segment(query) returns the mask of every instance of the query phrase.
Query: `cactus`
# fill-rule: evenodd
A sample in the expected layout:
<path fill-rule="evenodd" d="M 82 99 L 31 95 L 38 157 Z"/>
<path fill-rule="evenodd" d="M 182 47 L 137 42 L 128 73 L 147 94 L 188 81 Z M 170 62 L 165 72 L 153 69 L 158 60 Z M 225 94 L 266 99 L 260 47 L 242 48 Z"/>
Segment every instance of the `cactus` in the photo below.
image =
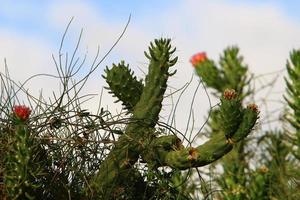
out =
<path fill-rule="evenodd" d="M 258 110 L 255 104 L 248 105 L 246 109 L 242 108 L 243 100 L 252 92 L 249 86 L 251 79 L 248 75 L 248 67 L 243 62 L 243 57 L 239 53 L 239 49 L 233 46 L 225 49 L 219 60 L 219 67 L 216 66 L 214 61 L 205 56 L 205 59 L 195 62 L 191 62 L 194 67 L 196 72 L 207 87 L 214 89 L 214 95 L 220 97 L 223 92 L 225 94 L 220 98 L 221 104 L 220 109 L 214 109 L 211 113 L 211 117 L 208 124 L 211 138 L 221 133 L 225 134 L 226 139 L 229 144 L 233 144 L 237 142 L 233 138 L 242 133 L 249 132 L 254 125 L 253 123 L 258 116 Z M 244 174 L 248 167 L 245 149 L 248 143 L 244 140 L 236 145 L 231 153 L 220 161 L 224 170 L 224 174 L 217 181 L 220 186 L 224 189 L 222 198 L 227 199 L 237 199 L 235 197 L 231 198 L 229 194 L 234 191 L 240 195 L 239 198 L 244 199 L 243 193 L 246 191 L 246 179 Z M 214 76 L 209 76 L 213 68 Z M 191 61 L 197 56 L 197 54 L 192 57 Z"/>
<path fill-rule="evenodd" d="M 8 196 L 12 199 L 35 199 L 34 191 L 41 186 L 33 180 L 37 178 L 41 173 L 42 169 L 41 168 L 40 163 L 37 163 L 37 158 L 39 154 L 34 144 L 32 136 L 30 136 L 30 131 L 28 130 L 27 121 L 31 112 L 30 109 L 24 106 L 15 106 L 14 109 L 12 125 L 12 132 L 8 133 L 11 134 L 8 138 L 8 144 L 10 144 L 5 156 L 5 167 L 4 180 L 6 188 L 8 192 Z"/>
<path fill-rule="evenodd" d="M 294 150 L 292 151 L 299 161 L 300 159 L 300 81 L 299 83 L 300 77 L 300 51 L 298 50 L 293 50 L 290 55 L 290 61 L 286 63 L 288 64 L 286 66 L 289 78 L 285 78 L 285 80 L 287 88 L 287 95 L 285 96 L 284 97 L 290 109 L 285 118 L 289 124 L 293 127 L 293 131 L 289 131 L 293 138 L 295 138 L 290 142 L 294 143 L 292 144 L 297 147 L 296 151 Z"/>
<path fill-rule="evenodd" d="M 220 110 L 222 117 L 227 119 L 226 124 L 223 123 L 224 130 L 218 134 L 214 135 L 209 141 L 197 147 L 192 147 L 184 148 L 179 139 L 175 136 L 160 136 L 156 133 L 155 128 L 159 118 L 159 113 L 162 107 L 163 96 L 167 86 L 167 80 L 173 73 L 169 73 L 169 68 L 173 66 L 177 61 L 177 57 L 172 59 L 173 54 L 176 50 L 171 47 L 170 39 L 160 39 L 150 43 L 149 52 L 145 52 L 145 56 L 149 59 L 149 66 L 143 89 L 141 84 L 132 75 L 128 66 L 125 68 L 123 63 L 117 65 L 113 65 L 113 69 L 106 69 L 106 76 L 104 76 L 108 84 L 110 89 L 119 100 L 130 110 L 132 114 L 130 122 L 107 157 L 100 166 L 98 175 L 91 182 L 91 186 L 96 196 L 106 199 L 110 199 L 110 194 L 114 193 L 116 189 L 124 187 L 128 175 L 133 170 L 133 166 L 137 161 L 140 156 L 153 169 L 162 166 L 168 166 L 174 169 L 184 170 L 190 168 L 203 166 L 213 162 L 225 155 L 232 149 L 234 144 L 244 139 L 252 129 L 258 117 L 258 111 L 254 109 L 242 107 L 238 98 L 227 98 L 226 92 L 220 106 Z M 230 131 L 229 136 L 224 134 L 231 127 L 230 124 L 234 124 L 234 129 Z M 120 79 L 124 80 L 128 80 L 123 87 L 120 87 Z M 229 143 L 226 138 L 230 137 L 235 143 Z M 142 91 L 140 95 L 134 90 Z M 128 95 L 135 95 L 133 98 Z M 123 95 L 127 93 L 128 97 L 123 97 L 127 95 Z"/>
<path fill-rule="evenodd" d="M 300 50 L 293 50 L 290 55 L 290 59 L 286 66 L 288 75 L 285 79 L 287 87 L 287 93 L 284 97 L 289 108 L 285 118 L 290 126 L 285 128 L 284 131 L 271 130 L 263 133 L 261 137 L 250 140 L 251 141 L 244 140 L 234 147 L 232 152 L 220 160 L 225 172 L 218 177 L 216 177 L 216 181 L 222 190 L 217 194 L 217 198 L 229 200 L 244 199 L 299 199 L 299 184 L 300 176 L 299 172 L 300 148 L 299 135 L 300 125 L 300 101 L 299 96 L 300 87 L 299 83 L 300 77 Z M 230 133 L 234 132 L 235 136 L 239 134 L 239 130 L 235 131 L 237 122 L 241 119 L 240 130 L 247 130 L 253 126 L 250 122 L 257 118 L 257 114 L 254 111 L 258 112 L 257 106 L 253 104 L 248 105 L 246 110 L 234 110 L 233 107 L 241 107 L 242 101 L 250 94 L 254 94 L 254 91 L 245 88 L 251 79 L 247 77 L 247 67 L 241 63 L 242 57 L 238 55 L 238 49 L 234 48 L 228 48 L 224 50 L 224 54 L 220 59 L 220 67 L 215 66 L 214 62 L 208 59 L 202 59 L 198 62 L 191 62 L 196 68 L 196 72 L 202 79 L 206 86 L 213 88 L 216 92 L 215 95 L 219 96 L 224 87 L 220 87 L 216 82 L 220 82 L 227 87 L 233 88 L 238 91 L 239 97 L 236 101 L 229 101 L 228 107 L 217 109 L 212 111 L 209 123 L 212 137 L 224 131 L 229 143 L 235 143 Z M 253 158 L 254 152 L 246 150 L 248 146 L 252 146 L 254 140 L 258 140 L 256 148 L 263 149 L 262 152 L 257 153 L 257 157 Z M 221 104 L 226 103 L 225 100 L 230 99 L 235 99 L 235 93 L 228 91 L 227 98 L 221 98 Z M 213 67 L 219 73 L 209 78 L 209 73 Z M 251 169 L 248 163 L 252 161 L 257 162 L 256 169 Z M 233 110 L 230 115 L 224 116 L 225 109 Z M 233 123 L 228 123 L 232 118 L 238 119 Z"/>

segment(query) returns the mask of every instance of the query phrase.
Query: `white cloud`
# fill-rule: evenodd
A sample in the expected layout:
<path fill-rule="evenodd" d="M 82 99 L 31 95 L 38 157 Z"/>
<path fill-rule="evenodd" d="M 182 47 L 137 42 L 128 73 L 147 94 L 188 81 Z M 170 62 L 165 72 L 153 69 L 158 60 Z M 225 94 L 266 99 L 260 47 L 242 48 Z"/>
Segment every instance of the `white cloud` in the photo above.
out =
<path fill-rule="evenodd" d="M 105 53 L 112 45 L 116 40 L 122 31 L 125 26 L 127 19 L 125 18 L 122 24 L 115 23 L 106 19 L 95 9 L 86 3 L 80 2 L 74 3 L 61 3 L 59 7 L 54 4 L 49 8 L 49 23 L 56 27 L 60 30 L 65 29 L 66 25 L 71 18 L 74 17 L 74 20 L 71 26 L 71 31 L 69 32 L 72 36 L 72 29 L 76 32 L 82 28 L 84 29 L 83 39 L 82 44 L 88 46 L 89 49 L 95 50 L 98 45 L 100 45 L 102 53 Z M 138 53 L 136 52 L 141 52 L 140 55 L 143 55 L 143 51 L 149 42 L 150 38 L 148 33 L 144 31 L 139 27 L 135 26 L 132 21 L 124 36 L 113 52 L 111 56 L 116 56 L 120 58 L 134 57 L 135 58 Z M 94 52 L 90 52 L 91 54 Z"/>
<path fill-rule="evenodd" d="M 9 32 L 7 31 L 1 30 L 0 41 L 2 47 L 0 50 L 1 59 L 6 58 L 9 65 L 9 69 L 19 78 L 32 75 L 32 72 L 42 72 L 49 71 L 49 68 L 43 66 L 49 65 L 49 61 L 51 61 L 51 49 L 48 48 L 47 44 L 44 43 L 28 36 L 22 36 L 16 33 Z"/>
<path fill-rule="evenodd" d="M 67 4 L 62 4 L 58 7 L 54 5 L 49 9 L 49 23 L 61 30 L 65 29 L 66 25 L 73 15 L 75 17 L 69 32 L 71 42 L 75 43 L 77 39 L 74 33 L 83 28 L 84 30 L 82 41 L 82 51 L 87 46 L 89 50 L 89 55 L 87 56 L 91 59 L 96 53 L 97 46 L 100 45 L 100 57 L 101 59 L 117 39 L 123 30 L 127 19 L 124 19 L 124 24 L 116 24 L 104 20 L 101 15 L 96 10 L 84 3 L 76 2 L 78 3 Z M 118 63 L 121 60 L 126 60 L 127 64 L 131 62 L 132 66 L 136 66 L 136 62 L 145 62 L 143 51 L 149 42 L 150 38 L 147 38 L 147 33 L 142 31 L 131 25 L 130 25 L 124 36 L 114 50 L 110 53 L 108 57 L 94 74 L 89 82 L 87 83 L 85 91 L 89 93 L 99 93 L 101 89 L 105 84 L 101 76 L 106 65 L 110 66 L 112 62 Z M 110 104 L 113 100 L 110 95 L 104 92 L 104 98 L 102 99 L 103 105 L 109 104 L 109 107 L 115 110 L 117 106 Z M 132 68 L 137 69 L 137 66 Z"/>
<path fill-rule="evenodd" d="M 27 79 L 32 76 L 36 74 L 55 74 L 55 67 L 51 57 L 52 47 L 45 41 L 41 41 L 34 38 L 29 35 L 24 36 L 14 32 L 2 29 L 0 32 L 0 42 L 1 46 L 0 51 L 0 71 L 4 73 L 5 65 L 5 58 L 7 65 L 11 78 L 18 83 L 23 83 Z M 38 94 L 40 89 L 42 88 L 49 94 L 51 94 L 50 88 L 53 89 L 53 79 L 44 76 L 35 78 L 30 81 L 25 85 L 25 89 L 27 89 L 34 94 Z"/>
<path fill-rule="evenodd" d="M 300 38 L 298 36 L 300 32 L 300 26 L 287 17 L 279 8 L 270 4 L 258 5 L 257 6 L 242 4 L 230 4 L 219 0 L 217 4 L 213 1 L 186 1 L 171 11 L 165 14 L 169 19 L 162 22 L 166 27 L 165 29 L 175 34 L 176 41 L 178 41 L 180 52 L 186 60 L 194 52 L 198 50 L 206 51 L 215 58 L 221 51 L 224 48 L 228 45 L 236 44 L 240 46 L 242 52 L 245 56 L 253 71 L 258 73 L 267 72 L 281 68 L 283 63 L 288 55 L 288 51 L 295 47 L 300 46 Z"/>

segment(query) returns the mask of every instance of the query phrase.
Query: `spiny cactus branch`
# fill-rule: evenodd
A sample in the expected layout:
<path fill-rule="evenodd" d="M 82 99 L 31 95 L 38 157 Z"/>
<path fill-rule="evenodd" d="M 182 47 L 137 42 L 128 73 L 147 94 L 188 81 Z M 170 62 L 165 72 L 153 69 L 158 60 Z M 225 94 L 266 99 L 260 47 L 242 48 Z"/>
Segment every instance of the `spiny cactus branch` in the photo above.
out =
<path fill-rule="evenodd" d="M 113 191 L 112 185 L 116 184 L 120 184 L 125 181 L 124 175 L 131 170 L 133 164 L 137 161 L 145 146 L 154 137 L 154 133 L 153 129 L 157 122 L 162 105 L 163 96 L 167 86 L 167 82 L 169 75 L 168 69 L 177 62 L 177 58 L 171 59 L 172 53 L 176 50 L 171 48 L 170 39 L 159 39 L 150 44 L 149 53 L 144 53 L 150 62 L 149 65 L 148 74 L 145 80 L 145 85 L 139 100 L 134 107 L 132 114 L 132 121 L 126 128 L 124 134 L 120 138 L 105 160 L 101 165 L 98 174 L 93 181 L 92 186 L 98 195 L 99 195 L 103 198 L 107 198 Z M 113 84 L 119 80 L 112 79 L 111 81 Z"/>
<path fill-rule="evenodd" d="M 220 106 L 221 113 L 223 113 L 228 120 L 232 119 L 228 123 L 239 121 L 239 124 L 234 123 L 235 126 L 230 126 L 231 130 L 235 130 L 229 134 L 225 134 L 229 129 L 225 126 L 222 131 L 210 138 L 210 140 L 203 144 L 195 148 L 194 147 L 184 148 L 180 144 L 177 139 L 169 136 L 169 142 L 166 144 L 171 144 L 172 148 L 168 148 L 159 146 L 155 143 L 147 150 L 148 154 L 143 158 L 147 158 L 147 162 L 153 165 L 160 166 L 169 166 L 173 168 L 182 170 L 194 167 L 199 167 L 204 166 L 213 162 L 219 159 L 229 152 L 233 147 L 233 145 L 239 142 L 249 135 L 255 124 L 258 117 L 258 110 L 256 105 L 252 104 L 242 110 L 239 106 L 237 107 L 232 107 L 232 105 L 240 105 L 240 103 L 236 104 L 236 98 L 231 99 L 227 99 L 227 101 L 231 101 L 231 103 L 224 101 L 223 100 Z M 241 113 L 233 118 L 231 112 L 237 112 L 237 110 L 241 110 Z M 234 109 L 230 112 L 227 112 L 228 107 Z M 150 150 L 154 148 L 154 152 Z M 236 119 L 241 118 L 240 121 Z M 223 108 L 227 106 L 227 109 Z"/>
<path fill-rule="evenodd" d="M 142 80 L 138 81 L 136 76 L 134 76 L 134 72 L 130 70 L 129 65 L 126 66 L 124 61 L 122 61 L 117 65 L 113 64 L 113 66 L 110 70 L 108 67 L 105 70 L 106 76 L 102 77 L 107 80 L 105 81 L 108 83 L 109 87 L 105 88 L 110 90 L 110 93 L 113 93 L 115 97 L 119 99 L 115 102 L 122 101 L 123 106 L 130 112 L 132 112 L 133 108 L 137 103 L 139 100 L 143 90 L 144 84 L 143 86 Z"/>
<path fill-rule="evenodd" d="M 300 77 L 300 61 L 299 63 L 300 57 L 300 51 L 295 50 L 291 52 L 290 56 L 291 60 L 287 64 L 287 70 L 289 77 L 290 78 L 285 78 L 285 80 L 287 87 L 287 95 L 283 97 L 285 98 L 285 99 L 292 111 L 286 118 L 291 125 L 296 129 L 296 132 L 300 132 L 300 97 L 299 99 L 300 93 L 300 81 L 299 83 Z"/>
<path fill-rule="evenodd" d="M 251 90 L 245 91 L 245 86 L 249 85 L 250 80 L 251 82 L 251 77 L 248 77 L 248 69 L 247 65 L 243 64 L 243 57 L 239 55 L 239 51 L 238 47 L 233 46 L 225 49 L 223 55 L 221 55 L 219 63 L 220 67 L 217 66 L 214 61 L 208 58 L 205 53 L 199 53 L 193 56 L 191 60 L 192 63 L 195 68 L 197 75 L 199 75 L 207 86 L 212 88 L 217 91 L 216 95 L 223 93 L 226 88 L 230 88 L 235 90 L 239 94 L 241 99 L 247 96 L 251 93 Z M 200 58 L 199 55 L 203 55 Z"/>

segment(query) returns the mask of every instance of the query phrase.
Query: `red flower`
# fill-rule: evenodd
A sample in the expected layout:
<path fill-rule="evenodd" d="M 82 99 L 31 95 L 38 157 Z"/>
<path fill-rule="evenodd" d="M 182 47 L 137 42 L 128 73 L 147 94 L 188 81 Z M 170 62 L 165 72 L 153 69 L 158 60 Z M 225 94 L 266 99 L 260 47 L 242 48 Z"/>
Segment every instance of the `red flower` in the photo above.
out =
<path fill-rule="evenodd" d="M 31 112 L 30 108 L 27 107 L 23 105 L 18 105 L 13 107 L 14 115 L 18 118 L 24 121 L 25 121 L 30 117 L 28 116 L 32 113 Z"/>
<path fill-rule="evenodd" d="M 199 53 L 198 53 L 192 56 L 190 60 L 190 61 L 194 67 L 200 63 L 201 63 L 207 60 L 207 57 L 206 52 L 201 52 Z"/>

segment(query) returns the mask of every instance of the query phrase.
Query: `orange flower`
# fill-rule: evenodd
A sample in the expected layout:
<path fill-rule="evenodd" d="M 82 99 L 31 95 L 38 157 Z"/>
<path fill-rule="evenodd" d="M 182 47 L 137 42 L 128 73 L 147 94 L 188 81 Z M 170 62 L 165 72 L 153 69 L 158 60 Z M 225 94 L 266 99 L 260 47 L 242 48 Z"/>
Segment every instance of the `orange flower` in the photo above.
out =
<path fill-rule="evenodd" d="M 195 68 L 198 64 L 203 62 L 207 60 L 207 57 L 206 52 L 201 52 L 196 54 L 191 57 L 190 61 Z"/>
<path fill-rule="evenodd" d="M 13 107 L 14 115 L 18 118 L 23 121 L 25 121 L 30 117 L 28 116 L 32 113 L 31 112 L 30 108 L 27 107 L 23 105 L 17 105 Z"/>

